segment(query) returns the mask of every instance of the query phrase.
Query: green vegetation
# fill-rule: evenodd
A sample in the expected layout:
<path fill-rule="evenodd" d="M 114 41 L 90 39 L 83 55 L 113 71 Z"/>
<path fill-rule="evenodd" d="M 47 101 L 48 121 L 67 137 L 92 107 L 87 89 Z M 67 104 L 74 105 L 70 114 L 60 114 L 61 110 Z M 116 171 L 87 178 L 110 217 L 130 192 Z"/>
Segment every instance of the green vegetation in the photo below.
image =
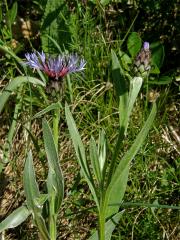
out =
<path fill-rule="evenodd" d="M 97 1 L 19 0 L 13 1 L 1 0 L 0 7 L 0 121 L 1 125 L 0 136 L 0 238 L 5 239 L 89 239 L 93 240 L 122 239 L 163 239 L 174 240 L 179 239 L 179 224 L 180 168 L 179 96 L 180 92 L 178 62 L 179 53 L 178 38 L 178 1 L 163 0 L 155 1 Z M 56 78 L 54 74 L 58 54 L 61 59 L 62 69 L 58 70 L 60 74 Z M 36 56 L 32 55 L 31 64 L 27 64 L 29 60 L 26 54 L 33 52 L 38 56 L 35 69 L 31 68 Z M 43 63 L 43 51 L 46 55 L 46 67 Z M 85 67 L 81 59 L 86 61 Z M 50 65 L 46 69 L 48 60 Z"/>

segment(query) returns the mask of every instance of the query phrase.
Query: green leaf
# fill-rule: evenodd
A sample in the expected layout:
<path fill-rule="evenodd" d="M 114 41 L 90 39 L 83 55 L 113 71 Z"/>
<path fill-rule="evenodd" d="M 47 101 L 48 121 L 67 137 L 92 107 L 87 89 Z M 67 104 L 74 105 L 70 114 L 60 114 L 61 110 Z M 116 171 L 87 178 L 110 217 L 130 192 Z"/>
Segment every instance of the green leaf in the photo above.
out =
<path fill-rule="evenodd" d="M 140 50 L 141 48 L 142 43 L 141 38 L 140 38 L 138 33 L 136 32 L 132 32 L 128 38 L 127 42 L 127 46 L 128 50 L 132 57 L 133 58 L 135 57 Z"/>
<path fill-rule="evenodd" d="M 173 78 L 169 76 L 164 76 L 160 77 L 158 80 L 154 80 L 150 81 L 149 79 L 149 84 L 160 85 L 165 85 L 171 83 L 173 80 Z"/>
<path fill-rule="evenodd" d="M 28 209 L 31 210 L 35 211 L 33 210 L 39 209 L 39 205 L 36 204 L 36 198 L 37 200 L 40 196 L 40 193 L 38 187 L 38 185 L 36 181 L 34 168 L 33 165 L 33 160 L 31 151 L 30 151 L 26 160 L 24 169 L 23 178 L 23 182 L 25 194 L 27 202 Z"/>
<path fill-rule="evenodd" d="M 70 43 L 71 39 L 69 28 L 68 24 L 69 24 L 70 13 L 68 10 L 67 6 L 66 1 L 55 1 L 47 0 L 46 6 L 44 10 L 44 15 L 42 19 L 41 34 L 42 47 L 45 52 L 53 53 L 57 53 L 57 45 L 59 49 L 63 48 L 64 50 L 64 45 L 67 45 L 66 46 Z"/>
<path fill-rule="evenodd" d="M 164 47 L 161 42 L 155 42 L 151 44 L 150 47 L 152 54 L 152 62 L 156 64 L 156 66 L 160 69 L 162 67 L 164 60 L 165 53 L 164 51 Z"/>
<path fill-rule="evenodd" d="M 31 213 L 28 209 L 27 207 L 23 206 L 20 207 L 14 211 L 4 220 L 0 223 L 0 232 L 1 232 L 7 229 L 16 227 L 26 220 Z"/>
<path fill-rule="evenodd" d="M 59 103 L 61 102 L 56 102 L 58 103 L 53 103 L 47 107 L 36 114 L 34 115 L 32 119 L 39 118 L 44 115 L 50 111 L 61 108 L 63 106 Z"/>
<path fill-rule="evenodd" d="M 106 211 L 106 217 L 108 217 L 117 212 L 118 208 L 118 206 L 117 209 L 107 205 L 110 205 L 117 202 L 121 202 L 124 195 L 125 190 L 127 183 L 127 176 L 124 175 L 128 174 L 128 168 L 130 163 L 137 153 L 142 145 L 152 125 L 156 115 L 156 104 L 154 104 L 150 114 L 139 134 L 137 136 L 133 144 L 121 160 L 116 169 L 113 175 L 110 183 L 107 189 L 105 197 L 104 204 Z M 119 201 L 117 198 L 117 193 L 119 196 Z M 125 179 L 123 180 L 123 175 Z"/>
<path fill-rule="evenodd" d="M 101 181 L 101 174 L 99 162 L 98 157 L 99 157 L 98 154 L 97 147 L 95 141 L 93 137 L 91 137 L 90 144 L 90 157 L 93 170 L 95 176 L 99 184 Z"/>
<path fill-rule="evenodd" d="M 50 201 L 54 201 L 54 213 L 57 214 L 60 208 L 64 195 L 64 181 L 61 169 L 59 164 L 59 160 L 58 155 L 54 141 L 53 135 L 48 123 L 44 118 L 43 121 L 43 136 L 45 147 L 46 154 L 48 159 L 49 173 L 48 171 L 47 185 L 49 197 L 50 197 Z"/>
<path fill-rule="evenodd" d="M 90 172 L 87 162 L 84 146 L 83 144 L 80 136 L 73 118 L 71 113 L 67 104 L 66 103 L 65 110 L 66 120 L 71 137 L 75 150 L 79 165 L 81 166 L 81 169 L 86 180 L 88 184 L 95 201 L 98 208 L 99 208 L 99 204 L 98 197 L 94 183 L 93 179 Z"/>
<path fill-rule="evenodd" d="M 144 80 L 140 77 L 135 77 L 131 80 L 130 85 L 130 87 L 128 101 L 127 111 L 126 118 L 127 116 L 126 120 L 124 117 L 125 135 L 126 133 L 129 121 L 129 118 L 130 116 L 135 102 L 141 88 L 143 81 Z"/>
<path fill-rule="evenodd" d="M 120 50 L 119 49 L 119 54 L 122 64 L 123 68 L 128 71 L 130 70 L 130 66 L 132 65 L 132 59 L 124 52 Z"/>
<path fill-rule="evenodd" d="M 8 136 L 7 134 L 7 139 L 4 145 L 3 150 L 3 163 L 7 163 L 8 162 L 10 158 L 10 154 L 12 145 L 13 139 L 15 132 L 17 129 L 16 130 L 17 121 L 19 114 L 19 112 L 22 106 L 22 93 L 21 89 L 22 91 L 21 87 L 20 90 L 17 95 L 16 99 L 16 103 L 13 116 L 13 120 L 9 129 Z"/>
<path fill-rule="evenodd" d="M 156 64 L 155 61 L 154 63 L 152 58 L 151 64 L 151 68 L 150 73 L 153 74 L 158 74 L 156 75 L 160 74 L 160 70 Z"/>
<path fill-rule="evenodd" d="M 106 161 L 106 139 L 105 132 L 106 131 L 102 130 L 99 135 L 98 147 L 99 163 L 101 173 L 103 173 L 104 168 Z"/>
<path fill-rule="evenodd" d="M 105 240 L 110 240 L 113 232 L 116 226 L 119 222 L 119 221 L 122 216 L 124 212 L 124 210 L 120 212 L 119 212 L 116 214 L 109 220 L 105 223 Z M 87 240 L 99 240 L 98 231 L 97 231 Z"/>
<path fill-rule="evenodd" d="M 101 0 L 100 3 L 104 6 L 110 3 L 110 0 Z M 96 1 L 95 0 L 95 2 L 96 2 Z"/>
<path fill-rule="evenodd" d="M 9 97 L 21 84 L 27 83 L 31 83 L 37 85 L 45 86 L 45 84 L 41 81 L 35 78 L 31 77 L 20 76 L 15 78 L 5 87 L 5 88 L 0 94 L 0 113 L 2 112 L 3 108 Z"/>
<path fill-rule="evenodd" d="M 14 23 L 17 15 L 18 6 L 17 2 L 14 2 L 13 6 L 12 7 L 8 12 L 8 19 L 12 25 Z"/>
<path fill-rule="evenodd" d="M 28 209 L 31 210 L 33 215 L 34 221 L 39 230 L 40 233 L 42 237 L 42 239 L 46 240 L 50 240 L 50 239 L 45 222 L 41 214 L 43 205 L 40 205 L 41 203 L 43 204 L 44 196 L 41 196 L 39 191 L 37 183 L 35 178 L 35 174 L 33 164 L 32 154 L 31 151 L 30 151 L 26 160 L 25 165 L 23 177 L 23 182 L 25 194 L 27 202 Z"/>
<path fill-rule="evenodd" d="M 126 118 L 127 112 L 128 96 L 127 87 L 127 83 L 121 66 L 117 57 L 116 53 L 112 50 L 111 52 L 112 62 L 112 73 L 113 79 L 115 86 L 116 91 L 119 101 L 119 111 L 121 115 L 120 116 L 120 127 L 121 129 L 125 129 L 124 120 Z"/>

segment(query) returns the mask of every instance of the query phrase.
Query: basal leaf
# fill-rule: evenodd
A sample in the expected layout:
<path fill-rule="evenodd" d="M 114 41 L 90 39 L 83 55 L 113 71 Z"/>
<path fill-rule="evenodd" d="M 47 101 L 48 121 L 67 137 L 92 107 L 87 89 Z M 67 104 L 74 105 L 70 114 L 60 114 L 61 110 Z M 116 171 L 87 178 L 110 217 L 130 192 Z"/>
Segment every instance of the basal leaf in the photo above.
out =
<path fill-rule="evenodd" d="M 40 193 L 38 187 L 38 185 L 36 181 L 34 168 L 33 165 L 33 160 L 31 150 L 28 154 L 25 164 L 23 176 L 23 182 L 25 194 L 27 202 L 28 209 L 32 210 L 36 210 L 40 207 L 36 205 L 35 199 L 40 197 Z"/>
<path fill-rule="evenodd" d="M 7 229 L 16 227 L 26 220 L 31 213 L 28 209 L 27 207 L 23 206 L 20 207 L 12 212 L 7 218 L 0 223 L 0 232 L 1 232 Z"/>

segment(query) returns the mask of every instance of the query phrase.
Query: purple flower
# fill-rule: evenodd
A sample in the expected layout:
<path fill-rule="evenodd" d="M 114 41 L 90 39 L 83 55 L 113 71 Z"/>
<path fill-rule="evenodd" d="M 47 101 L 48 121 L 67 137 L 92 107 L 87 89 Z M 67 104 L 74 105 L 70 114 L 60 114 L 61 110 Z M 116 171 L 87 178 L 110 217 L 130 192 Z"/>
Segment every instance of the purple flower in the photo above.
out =
<path fill-rule="evenodd" d="M 144 42 L 143 46 L 144 50 L 148 51 L 149 49 L 149 42 Z"/>
<path fill-rule="evenodd" d="M 151 52 L 149 47 L 149 43 L 148 42 L 144 42 L 142 49 L 140 51 L 136 57 L 134 63 L 134 70 L 135 74 L 140 76 L 145 77 L 147 76 L 151 68 L 151 63 L 150 65 L 151 59 Z"/>
<path fill-rule="evenodd" d="M 65 76 L 70 73 L 78 72 L 84 70 L 85 64 L 86 66 L 86 62 L 84 59 L 80 59 L 77 54 L 63 55 L 59 55 L 56 57 L 48 56 L 47 57 L 43 51 L 42 52 L 42 53 L 37 52 L 24 54 L 27 60 L 25 64 L 34 69 L 38 69 L 44 72 L 51 78 L 58 80 L 59 78 L 63 78 Z"/>

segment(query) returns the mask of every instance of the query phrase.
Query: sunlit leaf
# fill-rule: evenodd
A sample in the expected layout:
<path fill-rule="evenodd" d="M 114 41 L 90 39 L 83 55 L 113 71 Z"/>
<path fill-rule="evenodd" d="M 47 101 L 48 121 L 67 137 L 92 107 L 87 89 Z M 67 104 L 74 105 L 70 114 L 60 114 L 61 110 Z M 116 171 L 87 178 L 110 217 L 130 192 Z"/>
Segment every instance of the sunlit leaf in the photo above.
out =
<path fill-rule="evenodd" d="M 45 84 L 43 82 L 36 78 L 25 76 L 21 76 L 17 77 L 10 81 L 9 83 L 1 93 L 0 91 L 0 114 L 2 110 L 10 95 L 17 90 L 17 89 L 21 84 L 28 83 L 28 82 L 33 84 L 38 85 L 45 86 Z"/>
<path fill-rule="evenodd" d="M 25 194 L 27 202 L 27 205 L 30 210 L 35 210 L 33 209 L 39 208 L 39 206 L 35 204 L 35 199 L 40 197 L 40 193 L 38 187 L 38 185 L 36 181 L 34 168 L 33 165 L 33 160 L 31 150 L 28 154 L 25 164 L 23 178 L 23 182 Z"/>
<path fill-rule="evenodd" d="M 51 201 L 53 199 L 50 197 L 54 197 L 54 200 L 53 198 L 55 208 L 54 209 L 55 214 L 57 214 L 61 205 L 64 195 L 64 181 L 61 169 L 59 163 L 58 153 L 57 152 L 53 137 L 52 132 L 48 123 L 44 118 L 43 121 L 43 135 L 46 153 L 48 160 L 48 164 L 49 168 L 47 182 L 48 193 Z"/>
<path fill-rule="evenodd" d="M 86 157 L 85 152 L 84 146 L 83 144 L 80 136 L 73 118 L 71 113 L 67 104 L 66 104 L 65 108 L 65 112 L 66 118 L 67 123 L 70 134 L 75 150 L 78 162 L 81 167 L 84 177 L 85 177 L 90 189 L 95 201 L 98 208 L 99 208 L 99 204 L 97 192 L 95 188 L 94 182 L 90 172 L 90 170 L 88 166 Z"/>
<path fill-rule="evenodd" d="M 122 175 L 127 174 L 129 174 L 127 170 L 131 161 L 135 156 L 139 150 L 143 143 L 152 125 L 156 115 L 156 104 L 154 104 L 150 114 L 139 134 L 137 136 L 133 144 L 130 148 L 125 154 L 116 168 L 116 169 L 113 175 L 110 183 L 107 189 L 105 197 L 104 205 L 106 209 L 106 217 L 108 217 L 117 212 L 118 209 L 114 209 L 107 205 L 109 205 L 117 202 L 121 202 L 124 195 L 125 189 L 125 187 L 127 183 L 127 178 L 122 183 Z M 119 200 L 116 199 L 117 192 L 123 191 L 121 193 L 117 193 L 119 194 Z M 122 187 L 121 183 L 122 184 L 124 185 Z"/>
<path fill-rule="evenodd" d="M 12 212 L 7 218 L 0 223 L 0 232 L 1 232 L 7 229 L 16 227 L 26 220 L 31 213 L 28 209 L 27 207 L 23 206 L 20 207 Z"/>
<path fill-rule="evenodd" d="M 135 57 L 140 50 L 141 48 L 142 42 L 140 37 L 138 33 L 136 32 L 132 32 L 129 36 L 127 42 L 127 46 L 128 50 L 132 57 L 133 58 Z"/>

